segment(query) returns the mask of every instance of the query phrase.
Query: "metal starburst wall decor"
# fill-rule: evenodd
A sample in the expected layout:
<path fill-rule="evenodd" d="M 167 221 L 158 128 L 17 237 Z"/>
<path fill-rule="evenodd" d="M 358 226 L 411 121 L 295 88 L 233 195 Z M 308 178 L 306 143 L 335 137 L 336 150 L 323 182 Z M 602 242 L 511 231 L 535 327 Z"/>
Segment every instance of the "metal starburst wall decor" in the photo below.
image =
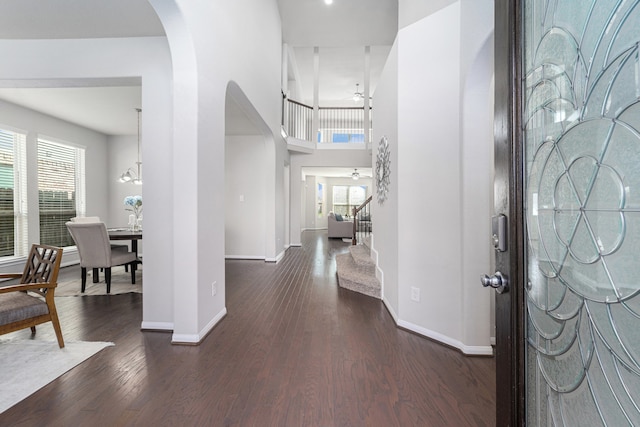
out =
<path fill-rule="evenodd" d="M 377 191 L 377 198 L 379 205 L 382 205 L 387 198 L 390 184 L 390 155 L 389 144 L 386 136 L 383 136 L 380 141 L 378 149 L 376 164 L 376 175 L 375 175 Z"/>

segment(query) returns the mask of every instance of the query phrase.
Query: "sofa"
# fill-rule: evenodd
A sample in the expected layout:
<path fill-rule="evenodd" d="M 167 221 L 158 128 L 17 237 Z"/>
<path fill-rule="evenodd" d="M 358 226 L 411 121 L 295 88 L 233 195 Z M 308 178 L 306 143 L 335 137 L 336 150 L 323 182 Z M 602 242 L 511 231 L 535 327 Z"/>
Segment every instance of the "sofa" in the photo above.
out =
<path fill-rule="evenodd" d="M 328 238 L 351 238 L 353 235 L 353 222 L 342 219 L 342 215 L 330 212 L 328 216 Z"/>

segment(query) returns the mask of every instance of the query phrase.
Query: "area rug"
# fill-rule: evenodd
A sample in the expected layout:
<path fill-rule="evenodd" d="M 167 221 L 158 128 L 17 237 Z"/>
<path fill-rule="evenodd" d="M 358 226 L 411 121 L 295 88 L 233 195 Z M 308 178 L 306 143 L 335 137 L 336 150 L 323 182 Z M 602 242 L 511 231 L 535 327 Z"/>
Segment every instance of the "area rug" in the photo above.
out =
<path fill-rule="evenodd" d="M 85 293 L 81 293 L 81 277 L 68 281 L 59 281 L 55 293 L 55 297 L 81 296 L 102 295 L 106 295 L 106 285 L 103 273 L 100 274 L 100 282 L 94 283 L 90 272 L 88 275 Z M 142 274 L 140 269 L 136 273 L 136 284 L 132 286 L 130 273 L 122 271 L 112 273 L 111 282 L 111 290 L 110 294 L 113 295 L 128 293 L 142 293 Z"/>
<path fill-rule="evenodd" d="M 10 338 L 0 338 L 0 359 L 2 363 L 0 369 L 0 414 L 6 410 L 105 348 L 115 344 L 110 342 L 65 342 L 65 347 L 60 349 L 56 341 L 44 341 Z"/>

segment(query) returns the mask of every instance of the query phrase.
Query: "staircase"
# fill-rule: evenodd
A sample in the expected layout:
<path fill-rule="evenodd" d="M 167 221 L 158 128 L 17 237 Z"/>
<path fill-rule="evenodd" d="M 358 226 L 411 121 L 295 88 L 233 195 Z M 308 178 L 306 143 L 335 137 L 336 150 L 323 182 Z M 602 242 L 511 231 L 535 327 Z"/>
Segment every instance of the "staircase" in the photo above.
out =
<path fill-rule="evenodd" d="M 381 285 L 375 275 L 375 263 L 370 256 L 370 237 L 362 239 L 362 244 L 349 246 L 349 253 L 336 255 L 337 274 L 339 286 L 347 289 L 380 299 L 381 297 Z"/>

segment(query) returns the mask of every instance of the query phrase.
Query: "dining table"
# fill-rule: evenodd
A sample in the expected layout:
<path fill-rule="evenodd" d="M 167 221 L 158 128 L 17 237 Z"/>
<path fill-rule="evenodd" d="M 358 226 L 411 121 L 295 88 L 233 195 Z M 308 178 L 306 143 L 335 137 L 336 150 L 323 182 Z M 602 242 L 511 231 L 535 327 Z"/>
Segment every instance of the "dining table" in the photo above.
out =
<path fill-rule="evenodd" d="M 138 254 L 138 240 L 142 240 L 142 230 L 133 230 L 129 228 L 111 228 L 107 230 L 110 240 L 131 240 L 131 251 L 135 253 L 137 258 Z"/>

